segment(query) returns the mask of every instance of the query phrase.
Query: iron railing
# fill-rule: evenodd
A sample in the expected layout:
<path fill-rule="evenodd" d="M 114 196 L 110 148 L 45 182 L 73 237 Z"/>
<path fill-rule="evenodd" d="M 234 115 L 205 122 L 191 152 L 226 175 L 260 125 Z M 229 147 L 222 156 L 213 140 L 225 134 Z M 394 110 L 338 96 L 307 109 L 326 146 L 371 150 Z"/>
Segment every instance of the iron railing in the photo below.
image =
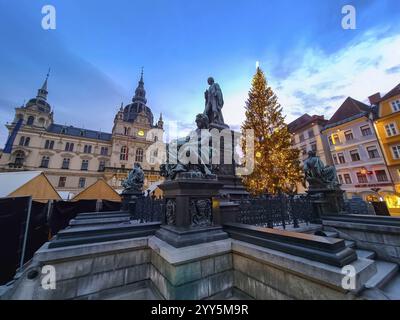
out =
<path fill-rule="evenodd" d="M 314 214 L 312 203 L 308 197 L 297 197 L 285 195 L 269 197 L 268 196 L 253 198 L 244 198 L 239 201 L 239 214 L 235 222 L 269 228 L 280 227 L 286 229 L 287 226 L 291 226 L 295 228 L 299 228 L 301 224 L 305 223 L 307 225 L 315 220 L 316 218 Z"/>

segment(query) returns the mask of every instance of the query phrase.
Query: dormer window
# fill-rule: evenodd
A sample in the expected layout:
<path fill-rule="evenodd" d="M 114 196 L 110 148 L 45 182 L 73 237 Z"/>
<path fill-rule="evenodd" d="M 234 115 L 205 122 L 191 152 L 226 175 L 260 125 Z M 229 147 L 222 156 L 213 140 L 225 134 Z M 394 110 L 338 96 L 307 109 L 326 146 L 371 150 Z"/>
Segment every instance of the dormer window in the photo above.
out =
<path fill-rule="evenodd" d="M 67 133 L 67 129 L 66 128 L 62 128 L 61 133 L 62 134 L 66 134 Z"/>
<path fill-rule="evenodd" d="M 83 130 L 80 131 L 80 136 L 84 136 L 85 135 L 85 131 Z"/>

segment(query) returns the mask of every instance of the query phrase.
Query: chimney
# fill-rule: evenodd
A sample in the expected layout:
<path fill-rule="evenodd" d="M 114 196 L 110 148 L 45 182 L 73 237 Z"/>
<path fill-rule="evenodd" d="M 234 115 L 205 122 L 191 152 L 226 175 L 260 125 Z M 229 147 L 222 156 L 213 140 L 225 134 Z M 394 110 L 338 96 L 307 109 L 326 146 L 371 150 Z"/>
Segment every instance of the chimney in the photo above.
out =
<path fill-rule="evenodd" d="M 369 101 L 371 105 L 377 105 L 379 102 L 381 98 L 381 96 L 379 92 L 369 97 Z"/>

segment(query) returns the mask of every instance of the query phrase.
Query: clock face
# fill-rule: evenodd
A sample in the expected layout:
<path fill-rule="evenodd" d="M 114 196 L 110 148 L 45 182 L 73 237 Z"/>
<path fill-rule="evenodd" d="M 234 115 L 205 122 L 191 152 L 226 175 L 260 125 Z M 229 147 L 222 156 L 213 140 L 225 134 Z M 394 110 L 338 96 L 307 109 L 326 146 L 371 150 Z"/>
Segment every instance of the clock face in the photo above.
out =
<path fill-rule="evenodd" d="M 138 132 L 138 136 L 143 137 L 145 134 L 143 130 L 139 130 Z"/>

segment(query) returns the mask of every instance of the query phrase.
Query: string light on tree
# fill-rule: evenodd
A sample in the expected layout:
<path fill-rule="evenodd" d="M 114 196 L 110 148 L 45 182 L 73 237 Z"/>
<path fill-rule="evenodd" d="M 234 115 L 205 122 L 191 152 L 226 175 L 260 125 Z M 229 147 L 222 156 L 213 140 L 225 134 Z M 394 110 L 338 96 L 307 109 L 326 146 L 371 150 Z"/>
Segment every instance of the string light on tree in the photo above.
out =
<path fill-rule="evenodd" d="M 248 129 L 253 129 L 255 138 L 254 144 L 255 150 L 255 159 L 254 169 L 251 175 L 243 176 L 243 183 L 250 192 L 254 194 L 263 194 L 267 193 L 276 194 L 282 192 L 293 192 L 297 182 L 302 182 L 302 171 L 300 167 L 299 156 L 299 150 L 291 147 L 291 136 L 284 121 L 284 117 L 282 114 L 282 109 L 272 89 L 268 85 L 264 73 L 256 62 L 257 70 L 252 82 L 252 86 L 249 92 L 249 96 L 246 102 L 246 118 L 242 126 L 243 133 Z M 246 141 L 242 140 L 242 148 L 244 155 L 246 152 Z"/>

